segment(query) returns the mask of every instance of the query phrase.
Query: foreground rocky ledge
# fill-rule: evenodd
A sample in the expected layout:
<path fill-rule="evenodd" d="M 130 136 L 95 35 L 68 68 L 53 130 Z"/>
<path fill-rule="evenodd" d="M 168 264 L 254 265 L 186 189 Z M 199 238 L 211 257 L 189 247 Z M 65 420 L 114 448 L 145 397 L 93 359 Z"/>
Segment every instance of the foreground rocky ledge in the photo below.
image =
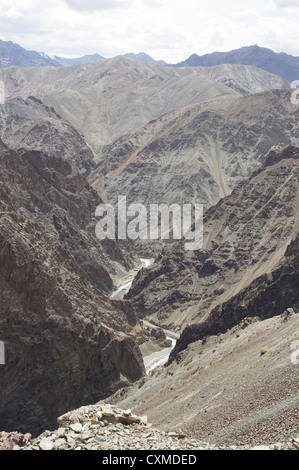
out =
<path fill-rule="evenodd" d="M 147 417 L 138 417 L 129 410 L 124 411 L 112 405 L 106 404 L 102 405 L 86 406 L 62 416 L 57 420 L 59 427 L 55 432 L 46 431 L 36 439 L 32 439 L 31 434 L 9 433 L 4 432 L 0 433 L 0 450 L 33 450 L 37 451 L 68 450 L 96 450 L 109 451 L 132 450 L 185 450 L 189 451 L 202 450 L 299 450 L 299 437 L 283 443 L 279 442 L 269 446 L 258 446 L 254 447 L 244 446 L 219 447 L 191 438 L 187 438 L 178 432 L 160 431 L 147 422 Z"/>

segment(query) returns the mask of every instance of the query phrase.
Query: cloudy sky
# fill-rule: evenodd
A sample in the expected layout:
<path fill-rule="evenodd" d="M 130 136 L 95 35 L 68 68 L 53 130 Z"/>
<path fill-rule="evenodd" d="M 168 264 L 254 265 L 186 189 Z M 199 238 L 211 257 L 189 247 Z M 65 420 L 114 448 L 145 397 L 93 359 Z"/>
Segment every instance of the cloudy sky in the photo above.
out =
<path fill-rule="evenodd" d="M 175 63 L 187 58 L 193 53 L 203 54 L 215 51 L 226 51 L 248 45 L 256 44 L 273 49 L 277 52 L 286 52 L 299 56 L 299 0 L 117 0 L 0 0 L 0 39 L 16 42 L 27 49 L 40 51 L 67 57 L 77 57 L 89 53 L 99 53 L 107 58 L 128 52 L 146 52 L 156 59 L 162 59 L 170 63 Z"/>

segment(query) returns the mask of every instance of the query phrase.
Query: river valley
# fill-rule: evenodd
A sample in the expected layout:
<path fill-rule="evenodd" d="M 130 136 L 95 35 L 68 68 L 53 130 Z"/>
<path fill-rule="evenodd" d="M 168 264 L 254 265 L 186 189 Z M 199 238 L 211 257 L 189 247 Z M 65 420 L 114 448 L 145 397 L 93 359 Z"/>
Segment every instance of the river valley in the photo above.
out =
<path fill-rule="evenodd" d="M 157 330 L 161 329 L 165 334 L 167 339 L 171 341 L 172 345 L 171 347 L 162 350 L 158 350 L 149 354 L 145 353 L 143 358 L 147 375 L 158 367 L 163 365 L 167 363 L 170 354 L 176 344 L 176 342 L 179 337 L 179 335 L 170 331 L 162 329 L 159 326 L 151 324 L 152 323 L 142 320 L 143 328 Z M 129 291 L 132 285 L 134 279 L 137 273 L 133 272 L 130 274 L 122 278 L 117 285 L 117 288 L 110 294 L 110 298 L 114 300 L 122 300 Z M 149 267 L 153 263 L 154 259 L 150 259 L 140 258 L 141 266 L 145 268 Z"/>

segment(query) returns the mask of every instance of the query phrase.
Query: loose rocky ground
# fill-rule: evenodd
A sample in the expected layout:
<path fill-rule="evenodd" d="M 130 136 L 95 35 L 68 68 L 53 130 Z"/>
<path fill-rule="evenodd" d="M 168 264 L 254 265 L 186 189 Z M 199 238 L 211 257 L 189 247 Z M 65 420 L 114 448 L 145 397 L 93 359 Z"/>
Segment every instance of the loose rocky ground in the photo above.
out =
<path fill-rule="evenodd" d="M 185 450 L 189 451 L 206 450 L 299 450 L 299 437 L 283 442 L 278 442 L 270 446 L 259 446 L 255 447 L 245 446 L 218 447 L 193 438 L 186 438 L 181 432 L 164 432 L 160 431 L 147 422 L 147 418 L 134 415 L 130 410 L 125 411 L 107 403 L 102 405 L 88 406 L 71 412 L 58 419 L 59 428 L 53 432 L 47 431 L 37 438 L 33 440 L 30 434 L 10 433 L 0 433 L 0 450 L 12 450 L 16 451 L 23 450 L 47 451 L 60 450 L 85 450 L 89 451 L 100 450 L 105 451 L 134 450 Z"/>
<path fill-rule="evenodd" d="M 276 442 L 286 442 L 299 434 L 299 404 L 298 379 L 299 365 L 292 362 L 293 347 L 299 339 L 298 316 L 291 309 L 276 317 L 262 321 L 258 318 L 248 318 L 224 334 L 209 337 L 189 345 L 187 349 L 179 354 L 176 360 L 167 367 L 159 367 L 146 378 L 110 397 L 108 401 L 121 408 L 131 408 L 136 414 L 147 415 L 158 429 L 183 432 L 188 438 L 193 438 L 218 446 L 243 446 L 270 445 Z"/>
<path fill-rule="evenodd" d="M 159 368 L 135 384 L 118 392 L 106 400 L 111 403 L 101 402 L 72 411 L 59 418 L 57 430 L 45 432 L 35 439 L 28 434 L 10 433 L 0 433 L 0 450 L 98 450 L 107 451 L 130 450 L 245 450 L 249 449 L 270 450 L 299 450 L 299 424 L 298 365 L 292 360 L 293 344 L 298 338 L 298 315 L 290 310 L 280 316 L 264 321 L 257 319 L 247 319 L 225 334 L 207 338 L 189 346 L 171 366 Z"/>

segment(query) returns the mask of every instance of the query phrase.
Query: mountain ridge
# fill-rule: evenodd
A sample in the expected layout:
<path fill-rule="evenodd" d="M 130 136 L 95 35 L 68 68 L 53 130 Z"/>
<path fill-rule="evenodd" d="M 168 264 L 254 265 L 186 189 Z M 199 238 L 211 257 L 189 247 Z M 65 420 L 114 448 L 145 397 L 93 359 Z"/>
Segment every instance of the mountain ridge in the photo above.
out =
<path fill-rule="evenodd" d="M 133 53 L 127 53 L 122 56 L 129 57 L 136 61 L 161 65 L 171 67 L 194 67 L 201 66 L 208 67 L 220 65 L 245 65 L 254 66 L 273 74 L 281 77 L 290 82 L 298 80 L 299 74 L 299 58 L 283 52 L 277 53 L 268 48 L 255 45 L 251 46 L 246 46 L 226 52 L 214 52 L 200 56 L 196 53 L 192 54 L 189 58 L 176 64 L 172 64 L 168 63 L 163 60 L 155 60 L 145 52 Z M 0 41 L 0 67 L 21 66 L 25 67 L 36 66 L 45 66 L 68 67 L 80 64 L 90 63 L 108 59 L 99 54 L 87 54 L 81 57 L 67 58 L 55 55 L 50 56 L 43 52 L 29 51 L 11 41 Z"/>
<path fill-rule="evenodd" d="M 279 76 L 291 82 L 298 79 L 299 75 L 299 58 L 285 53 L 276 53 L 270 49 L 261 47 L 255 45 L 253 46 L 247 46 L 227 52 L 216 52 L 200 56 L 196 54 L 191 55 L 188 59 L 177 64 L 175 66 L 179 67 L 190 66 L 194 67 L 199 66 L 213 66 L 223 64 L 235 64 L 252 65 Z"/>
<path fill-rule="evenodd" d="M 53 55 L 55 56 L 50 56 L 44 52 L 29 51 L 18 44 L 11 41 L 6 41 L 0 40 L 0 67 L 23 66 L 21 67 L 44 66 L 69 67 L 76 65 L 95 62 L 108 59 L 97 53 L 93 54 L 85 54 L 84 56 L 69 58 Z M 123 55 L 133 59 L 134 60 L 146 63 L 154 63 L 162 65 L 167 65 L 166 61 L 156 60 L 144 52 L 140 52 L 138 53 L 128 53 Z"/>
<path fill-rule="evenodd" d="M 115 58 L 69 67 L 10 68 L 0 69 L 0 78 L 5 85 L 6 97 L 6 104 L 1 107 L 2 121 L 2 136 L 15 148 L 23 145 L 28 148 L 41 150 L 40 136 L 47 152 L 52 152 L 59 147 L 61 154 L 66 154 L 67 150 L 62 144 L 62 135 L 73 142 L 77 142 L 82 150 L 82 156 L 73 154 L 77 168 L 90 172 L 96 163 L 102 159 L 104 147 L 142 128 L 157 119 L 164 119 L 168 115 L 186 107 L 221 96 L 247 94 L 265 91 L 274 88 L 281 89 L 290 87 L 288 83 L 282 79 L 254 67 L 242 66 L 218 66 L 213 69 L 189 68 L 173 68 L 151 63 L 138 62 L 128 57 L 120 56 Z M 59 135 L 59 146 L 56 142 L 55 136 Z M 68 152 L 70 160 L 72 155 Z"/>
<path fill-rule="evenodd" d="M 19 45 L 10 41 L 4 41 L 0 40 L 0 67 L 22 66 L 24 67 L 37 66 L 35 67 L 46 66 L 58 66 L 58 63 L 50 58 L 51 57 L 44 56 L 35 51 L 29 51 L 25 49 Z"/>

